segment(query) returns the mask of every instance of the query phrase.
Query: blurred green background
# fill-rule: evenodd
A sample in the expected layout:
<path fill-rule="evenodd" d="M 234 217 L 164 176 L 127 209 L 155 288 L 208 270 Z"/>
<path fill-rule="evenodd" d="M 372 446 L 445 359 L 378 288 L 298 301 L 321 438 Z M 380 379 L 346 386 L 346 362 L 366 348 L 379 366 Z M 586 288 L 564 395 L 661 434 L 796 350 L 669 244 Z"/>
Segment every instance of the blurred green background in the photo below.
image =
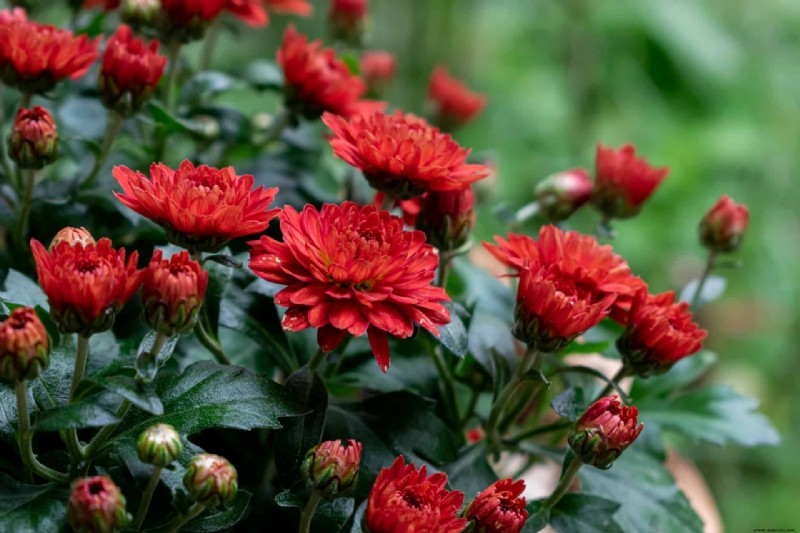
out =
<path fill-rule="evenodd" d="M 742 250 L 735 257 L 742 265 L 719 272 L 729 279 L 724 298 L 704 308 L 699 319 L 710 331 L 707 347 L 720 353 L 720 363 L 711 379 L 732 383 L 737 390 L 762 400 L 764 410 L 784 435 L 779 448 L 749 450 L 683 445 L 681 451 L 696 461 L 708 480 L 728 529 L 798 527 L 800 456 L 794 443 L 800 439 L 800 387 L 794 386 L 800 374 L 795 339 L 800 332 L 800 277 L 796 273 L 800 258 L 800 193 L 796 187 L 800 136 L 800 2 L 789 0 L 373 0 L 366 48 L 389 50 L 398 56 L 398 78 L 385 98 L 408 111 L 423 112 L 428 75 L 440 63 L 491 100 L 483 116 L 456 134 L 461 143 L 489 155 L 498 167 L 493 200 L 518 207 L 531 200 L 534 184 L 549 174 L 577 166 L 592 168 L 597 141 L 616 146 L 630 141 L 655 165 L 672 167 L 670 175 L 637 218 L 616 223 L 615 247 L 656 291 L 680 288 L 700 273 L 706 256 L 697 241 L 697 221 L 722 193 L 750 206 L 751 227 Z M 315 14 L 310 20 L 277 16 L 266 30 L 241 29 L 222 37 L 214 66 L 222 70 L 236 70 L 257 57 L 273 58 L 285 24 L 291 20 L 312 37 L 324 37 L 328 0 L 314 0 Z M 274 103 L 251 93 L 225 96 L 253 112 L 274 110 Z M 479 238 L 489 238 L 504 227 L 486 206 L 479 217 Z M 592 212 L 579 214 L 575 227 L 590 231 L 598 219 Z M 45 10 L 43 19 L 63 20 L 64 9 Z M 196 62 L 201 45 L 188 46 L 188 56 Z"/>

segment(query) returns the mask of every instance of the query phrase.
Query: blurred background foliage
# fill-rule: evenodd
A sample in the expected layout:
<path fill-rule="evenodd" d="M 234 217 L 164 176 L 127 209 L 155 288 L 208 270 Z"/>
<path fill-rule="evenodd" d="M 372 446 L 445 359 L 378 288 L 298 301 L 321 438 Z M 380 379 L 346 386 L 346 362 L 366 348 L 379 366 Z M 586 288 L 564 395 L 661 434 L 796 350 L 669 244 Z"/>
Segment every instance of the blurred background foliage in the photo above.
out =
<path fill-rule="evenodd" d="M 391 50 L 398 58 L 398 78 L 385 98 L 408 111 L 424 112 L 427 80 L 434 66 L 441 63 L 491 100 L 483 115 L 456 135 L 459 141 L 497 164 L 497 180 L 491 185 L 493 200 L 480 212 L 478 238 L 487 239 L 503 229 L 489 205 L 504 202 L 514 209 L 530 201 L 535 183 L 553 172 L 579 166 L 592 168 L 597 141 L 616 146 L 631 141 L 655 165 L 672 167 L 671 173 L 638 218 L 615 223 L 615 247 L 656 291 L 679 289 L 700 273 L 706 256 L 697 241 L 698 220 L 722 193 L 751 208 L 751 229 L 737 258 L 742 265 L 719 272 L 729 279 L 724 297 L 703 309 L 699 319 L 711 332 L 707 346 L 721 355 L 712 380 L 730 382 L 738 391 L 756 397 L 784 436 L 781 447 L 746 450 L 682 444 L 680 450 L 699 464 L 713 490 L 725 523 L 743 531 L 761 527 L 791 527 L 797 523 L 796 503 L 800 495 L 800 458 L 795 444 L 800 437 L 800 387 L 795 386 L 800 367 L 795 341 L 800 331 L 800 229 L 798 180 L 800 125 L 800 56 L 800 3 L 790 0 L 622 0 L 607 2 L 587 0 L 373 0 L 366 48 Z M 213 66 L 224 71 L 238 71 L 255 58 L 273 58 L 288 18 L 276 16 L 268 30 L 251 30 L 237 24 L 221 38 Z M 227 92 L 222 99 L 252 114 L 275 109 L 273 97 L 246 90 Z M 325 36 L 326 0 L 315 0 L 315 16 L 292 21 L 312 37 Z M 569 222 L 579 230 L 592 231 L 598 219 L 589 209 Z M 54 5 L 37 18 L 63 22 L 66 9 Z M 188 47 L 189 61 L 198 62 L 201 44 Z"/>

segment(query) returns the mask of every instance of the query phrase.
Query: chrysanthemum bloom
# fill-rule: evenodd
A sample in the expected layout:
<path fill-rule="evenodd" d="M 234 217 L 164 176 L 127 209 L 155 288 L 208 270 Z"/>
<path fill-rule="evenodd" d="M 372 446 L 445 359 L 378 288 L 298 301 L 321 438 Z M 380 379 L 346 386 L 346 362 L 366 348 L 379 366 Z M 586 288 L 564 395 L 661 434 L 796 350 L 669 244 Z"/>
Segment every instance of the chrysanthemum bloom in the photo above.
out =
<path fill-rule="evenodd" d="M 0 11 L 0 77 L 5 84 L 15 87 L 24 93 L 44 93 L 55 87 L 56 83 L 66 78 L 77 79 L 84 75 L 99 55 L 97 49 L 99 38 L 91 40 L 85 35 L 75 36 L 69 31 L 25 20 L 23 11 Z"/>
<path fill-rule="evenodd" d="M 128 116 L 138 111 L 152 95 L 163 73 L 168 58 L 158 54 L 159 42 L 155 39 L 146 44 L 144 40 L 134 38 L 132 31 L 127 25 L 122 24 L 108 41 L 104 51 L 99 79 L 102 101 L 107 108 L 112 109 L 124 116 Z"/>
<path fill-rule="evenodd" d="M 387 201 L 387 195 L 381 191 L 377 191 L 373 199 L 372 205 L 379 209 L 385 209 L 390 210 L 398 207 L 401 211 L 404 223 L 408 226 L 414 227 L 425 197 L 425 194 L 405 200 L 391 199 L 390 197 Z"/>
<path fill-rule="evenodd" d="M 445 191 L 458 190 L 489 175 L 489 169 L 483 165 L 465 163 L 470 151 L 458 145 L 453 139 L 417 116 L 396 111 L 392 116 L 380 112 L 356 116 L 349 120 L 327 113 L 321 119 L 335 133 L 330 142 L 335 154 L 351 165 L 362 170 L 366 178 L 373 187 L 397 199 L 407 199 L 431 191 Z"/>
<path fill-rule="evenodd" d="M 8 139 L 8 151 L 11 159 L 15 161 L 20 168 L 33 169 L 38 169 L 53 162 L 57 157 L 59 136 L 55 122 L 50 114 L 44 107 L 35 106 L 31 109 L 19 108 Z"/>
<path fill-rule="evenodd" d="M 343 444 L 341 440 L 325 441 L 310 449 L 307 453 L 301 466 L 301 474 L 308 485 L 328 499 L 338 498 L 346 495 L 354 489 L 357 483 L 361 457 L 362 446 L 360 442 L 351 439 Z"/>
<path fill-rule="evenodd" d="M 0 10 L 0 24 L 6 24 L 16 22 L 27 22 L 27 15 L 25 9 L 19 7 L 15 7 L 11 9 Z"/>
<path fill-rule="evenodd" d="M 164 22 L 163 35 L 176 37 L 183 42 L 189 42 L 201 38 L 206 30 L 227 5 L 228 0 L 161 0 L 162 6 L 162 22 Z"/>
<path fill-rule="evenodd" d="M 596 178 L 592 198 L 594 205 L 608 218 L 627 218 L 638 214 L 644 203 L 669 173 L 669 167 L 656 168 L 651 166 L 645 158 L 637 158 L 634 145 L 627 144 L 616 150 L 598 143 L 596 154 Z"/>
<path fill-rule="evenodd" d="M 230 240 L 264 231 L 280 209 L 267 210 L 279 189 L 275 188 L 265 189 L 262 185 L 253 190 L 254 180 L 252 175 L 237 176 L 232 166 L 218 169 L 202 165 L 196 167 L 187 159 L 175 171 L 160 163 L 151 165 L 149 178 L 122 165 L 113 169 L 113 175 L 123 188 L 123 194 L 114 194 L 126 206 L 163 227 L 170 242 L 187 249 L 192 253 L 219 251 Z"/>
<path fill-rule="evenodd" d="M 110 533 L 123 528 L 129 521 L 129 517 L 126 511 L 126 499 L 120 490 L 111 479 L 105 476 L 97 476 L 88 478 L 77 479 L 72 485 L 68 506 L 67 521 L 72 529 L 77 532 Z"/>
<path fill-rule="evenodd" d="M 48 334 L 33 308 L 21 307 L 15 309 L 0 326 L 0 377 L 13 381 L 34 379 L 49 366 L 50 359 L 49 354 L 50 346 Z"/>
<path fill-rule="evenodd" d="M 208 272 L 203 269 L 198 262 L 190 259 L 188 252 L 184 251 L 174 255 L 169 260 L 162 260 L 162 251 L 156 250 L 144 275 L 142 286 L 143 319 L 153 329 L 168 336 L 187 333 L 192 330 L 199 310 L 206 292 L 208 281 Z"/>
<path fill-rule="evenodd" d="M 375 207 L 346 202 L 341 205 L 325 204 L 320 211 L 308 204 L 300 214 L 290 206 L 286 206 L 280 215 L 283 243 L 266 236 L 251 242 L 250 267 L 262 279 L 287 286 L 274 297 L 277 304 L 288 308 L 283 320 L 283 327 L 291 332 L 313 327 L 318 328 L 318 343 L 324 352 L 335 350 L 348 333 L 358 337 L 366 332 L 379 367 L 385 372 L 391 364 L 387 334 L 401 338 L 411 337 L 416 323 L 438 336 L 437 325 L 449 324 L 450 314 L 441 302 L 450 300 L 443 288 L 432 286 L 438 264 L 438 257 L 433 247 L 425 243 L 424 233 L 416 231 L 403 231 L 403 220 Z"/>
<path fill-rule="evenodd" d="M 439 125 L 446 130 L 451 130 L 462 126 L 476 118 L 485 107 L 487 101 L 484 95 L 471 91 L 465 84 L 449 75 L 446 68 L 442 66 L 438 66 L 431 75 L 428 87 L 428 97 L 432 103 L 434 108 L 435 123 Z"/>
<path fill-rule="evenodd" d="M 615 298 L 613 294 L 603 294 L 581 285 L 573 278 L 561 271 L 559 264 L 548 264 L 544 265 L 533 263 L 520 269 L 515 319 L 514 335 L 529 346 L 543 352 L 557 352 L 578 336 L 597 324 L 607 315 Z"/>
<path fill-rule="evenodd" d="M 212 454 L 200 454 L 192 458 L 187 466 L 183 481 L 191 499 L 197 502 L 212 507 L 228 503 L 234 499 L 238 490 L 238 474 L 236 468 L 226 459 L 220 456 Z"/>
<path fill-rule="evenodd" d="M 625 366 L 635 374 L 644 377 L 663 373 L 670 369 L 677 361 L 699 351 L 708 333 L 692 321 L 692 315 L 687 302 L 675 303 L 673 291 L 655 295 L 649 295 L 642 289 L 633 299 L 625 332 L 616 342 Z"/>
<path fill-rule="evenodd" d="M 269 22 L 268 11 L 273 11 L 277 13 L 292 14 L 307 17 L 311 15 L 313 8 L 308 0 L 227 0 L 226 9 L 249 25 L 256 27 L 265 27 Z"/>
<path fill-rule="evenodd" d="M 550 225 L 541 228 L 538 241 L 523 235 L 509 233 L 508 240 L 495 236 L 497 245 L 484 242 L 484 247 L 501 262 L 517 273 L 526 261 L 546 265 L 557 265 L 560 272 L 574 281 L 575 285 L 604 295 L 609 294 L 617 295 L 611 310 L 611 317 L 622 324 L 626 322 L 631 300 L 636 292 L 647 286 L 642 279 L 633 275 L 624 259 L 614 253 L 610 245 L 599 245 L 594 237 L 573 232 L 565 232 L 554 226 Z"/>
<path fill-rule="evenodd" d="M 51 315 L 62 333 L 79 333 L 86 336 L 109 329 L 113 324 L 115 316 L 138 288 L 144 272 L 136 269 L 138 252 L 134 252 L 126 259 L 125 249 L 113 250 L 110 239 L 102 238 L 95 244 L 61 242 L 47 251 L 39 241 L 32 239 L 31 246 L 35 261 L 40 286 L 48 297 Z"/>
<path fill-rule="evenodd" d="M 417 470 L 413 463 L 406 465 L 403 456 L 398 456 L 391 467 L 383 469 L 378 475 L 369 495 L 365 516 L 366 530 L 370 533 L 403 533 L 412 532 L 461 533 L 468 524 L 468 520 L 455 516 L 463 502 L 464 494 L 458 491 L 449 491 L 444 488 L 448 478 L 445 473 L 437 473 L 427 476 L 427 468 L 423 466 Z"/>
<path fill-rule="evenodd" d="M 416 221 L 416 227 L 427 235 L 427 241 L 441 251 L 455 251 L 467 242 L 475 224 L 475 195 L 471 185 L 463 189 L 451 191 L 431 191 L 425 195 L 419 217 Z"/>
<path fill-rule="evenodd" d="M 528 516 L 526 509 L 526 501 L 522 494 L 525 489 L 525 483 L 522 479 L 515 482 L 511 479 L 504 479 L 493 484 L 476 496 L 466 507 L 463 516 L 475 524 L 473 533 L 519 533 L 524 526 Z"/>
<path fill-rule="evenodd" d="M 379 95 L 386 90 L 395 77 L 397 66 L 395 56 L 391 53 L 387 51 L 369 51 L 362 54 L 360 61 L 361 76 L 366 84 L 370 94 Z"/>
<path fill-rule="evenodd" d="M 333 49 L 322 47 L 322 43 L 318 40 L 309 43 L 306 36 L 297 32 L 294 26 L 290 25 L 285 31 L 281 48 L 277 51 L 277 62 L 284 70 L 286 107 L 296 114 L 315 120 L 324 112 L 328 111 L 338 115 L 349 116 L 384 107 L 382 103 L 360 100 L 366 90 L 366 86 L 359 76 L 352 74 Z"/>
<path fill-rule="evenodd" d="M 592 465 L 601 469 L 607 469 L 638 436 L 643 428 L 643 424 L 638 424 L 638 410 L 633 406 L 622 405 L 616 396 L 608 396 L 600 399 L 590 406 L 577 422 L 568 439 L 569 444 L 575 454 L 583 463 Z"/>
<path fill-rule="evenodd" d="M 749 212 L 746 206 L 742 204 L 736 204 L 728 195 L 723 195 L 705 215 L 700 224 L 700 239 L 703 245 L 714 252 L 732 252 L 739 248 L 749 222 Z"/>
<path fill-rule="evenodd" d="M 84 247 L 91 244 L 93 245 L 97 242 L 95 240 L 89 231 L 82 227 L 78 228 L 72 227 L 66 227 L 59 230 L 59 231 L 52 240 L 48 249 L 51 250 L 56 247 L 62 242 L 66 242 L 70 245 L 74 245 L 78 244 Z"/>
<path fill-rule="evenodd" d="M 368 0 L 330 0 L 330 9 L 328 17 L 329 27 L 334 38 L 355 43 L 359 43 L 365 28 L 367 19 L 369 4 Z"/>
<path fill-rule="evenodd" d="M 589 177 L 587 170 L 578 168 L 554 174 L 539 182 L 535 188 L 535 194 L 540 213 L 550 221 L 560 221 L 565 220 L 591 199 L 593 185 Z"/>
<path fill-rule="evenodd" d="M 149 427 L 138 436 L 137 443 L 137 451 L 139 458 L 143 463 L 163 467 L 170 465 L 173 461 L 179 457 L 182 451 L 183 447 L 182 441 L 180 436 L 173 426 L 161 423 Z"/>

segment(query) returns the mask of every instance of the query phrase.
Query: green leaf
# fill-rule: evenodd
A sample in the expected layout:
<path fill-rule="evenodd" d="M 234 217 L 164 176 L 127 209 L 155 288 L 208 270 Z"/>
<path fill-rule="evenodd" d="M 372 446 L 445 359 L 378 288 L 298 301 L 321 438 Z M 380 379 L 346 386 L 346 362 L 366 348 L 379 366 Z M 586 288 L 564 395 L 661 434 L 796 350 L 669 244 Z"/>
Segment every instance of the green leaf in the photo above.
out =
<path fill-rule="evenodd" d="M 305 505 L 303 501 L 296 495 L 290 490 L 286 490 L 279 493 L 275 496 L 275 500 L 276 504 L 280 507 L 287 508 L 293 508 L 302 509 Z"/>
<path fill-rule="evenodd" d="M 177 117 L 171 113 L 159 103 L 151 100 L 148 104 L 148 109 L 152 118 L 164 131 L 166 135 L 174 133 L 191 133 L 204 136 L 206 132 L 204 125 L 201 123 Z"/>
<path fill-rule="evenodd" d="M 221 509 L 215 509 L 210 512 L 204 513 L 181 528 L 181 531 L 188 531 L 198 533 L 203 533 L 214 532 L 229 529 L 236 525 L 244 516 L 252 496 L 252 494 L 244 490 L 239 490 L 234 500 Z"/>
<path fill-rule="evenodd" d="M 621 505 L 614 517 L 621 530 L 627 533 L 640 533 L 646 531 L 653 531 L 699 533 L 703 532 L 703 522 L 695 513 L 686 497 L 675 484 L 674 479 L 659 461 L 638 449 L 637 442 L 627 449 L 609 470 L 600 470 L 586 465 L 578 472 L 582 483 L 582 492 L 612 499 Z"/>
<path fill-rule="evenodd" d="M 42 432 L 105 426 L 118 422 L 119 420 L 112 410 L 103 405 L 98 404 L 95 398 L 91 398 L 83 401 L 46 410 L 37 417 L 34 426 L 34 430 Z"/>
<path fill-rule="evenodd" d="M 526 509 L 528 513 L 528 517 L 521 533 L 535 533 L 543 529 L 548 525 L 550 517 L 550 512 L 543 508 L 544 500 L 535 500 L 527 502 Z"/>
<path fill-rule="evenodd" d="M 661 375 L 645 379 L 635 378 L 629 397 L 638 402 L 647 397 L 660 397 L 664 398 L 673 394 L 675 390 L 685 387 L 693 383 L 710 369 L 717 362 L 717 356 L 712 351 L 701 351 L 676 363 L 669 371 Z"/>
<path fill-rule="evenodd" d="M 451 487 L 464 492 L 468 499 L 477 494 L 498 480 L 497 476 L 486 460 L 486 449 L 481 443 L 465 448 L 457 459 L 447 466 L 448 482 Z"/>
<path fill-rule="evenodd" d="M 468 347 L 468 340 L 466 328 L 457 307 L 452 305 L 446 305 L 450 311 L 451 319 L 450 323 L 439 327 L 439 342 L 455 355 L 462 358 L 466 354 Z"/>
<path fill-rule="evenodd" d="M 556 413 L 563 418 L 575 422 L 585 411 L 587 406 L 584 398 L 583 389 L 579 387 L 570 387 L 562 392 L 551 401 L 551 406 Z"/>
<path fill-rule="evenodd" d="M 0 441 L 7 443 L 15 449 L 17 445 L 17 433 L 18 419 L 16 403 L 16 394 L 14 388 L 5 382 L 0 382 Z M 34 407 L 29 404 L 29 408 Z"/>
<path fill-rule="evenodd" d="M 249 83 L 255 88 L 261 90 L 277 90 L 279 91 L 283 89 L 283 74 L 282 70 L 274 61 L 266 60 L 258 60 L 249 64 L 242 74 L 242 78 Z"/>
<path fill-rule="evenodd" d="M 368 501 L 365 499 L 360 503 L 355 512 L 353 518 L 353 523 L 351 528 L 350 533 L 363 533 L 365 530 L 363 524 L 365 514 Z"/>
<path fill-rule="evenodd" d="M 312 520 L 311 529 L 311 533 L 338 533 L 343 529 L 352 515 L 355 507 L 354 498 L 339 498 L 333 501 L 324 503 L 319 506 Z"/>
<path fill-rule="evenodd" d="M 5 474 L 0 473 L 0 523 L 3 531 L 21 533 L 58 532 L 64 528 L 66 517 L 66 501 L 68 497 L 67 490 L 52 483 L 41 485 L 28 485 L 20 483 Z"/>
<path fill-rule="evenodd" d="M 92 376 L 91 381 L 104 389 L 114 393 L 129 401 L 135 406 L 149 413 L 156 415 L 160 415 L 164 413 L 164 409 L 163 404 L 155 391 L 155 386 L 151 383 L 142 383 L 130 376 L 117 375 L 115 376 Z"/>
<path fill-rule="evenodd" d="M 11 269 L 2 284 L 3 289 L 0 293 L 0 301 L 15 304 L 22 306 L 31 307 L 41 306 L 45 310 L 49 309 L 47 297 L 37 283 L 20 272 Z"/>
<path fill-rule="evenodd" d="M 614 513 L 620 508 L 620 504 L 600 497 L 588 494 L 579 494 L 571 493 L 564 496 L 551 511 L 549 522 L 558 533 L 571 533 L 575 532 L 588 533 L 622 533 L 623 531 L 613 518 Z"/>
<path fill-rule="evenodd" d="M 208 98 L 225 91 L 238 88 L 242 86 L 242 82 L 222 72 L 216 71 L 201 71 L 182 85 L 180 92 L 180 101 L 196 102 Z"/>

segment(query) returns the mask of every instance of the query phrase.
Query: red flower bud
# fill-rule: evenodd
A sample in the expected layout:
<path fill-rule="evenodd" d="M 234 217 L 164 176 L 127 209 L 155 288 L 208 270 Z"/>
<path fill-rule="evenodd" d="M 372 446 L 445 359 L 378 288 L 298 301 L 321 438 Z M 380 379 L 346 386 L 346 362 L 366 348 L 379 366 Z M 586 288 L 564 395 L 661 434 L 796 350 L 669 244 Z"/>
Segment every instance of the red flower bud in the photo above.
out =
<path fill-rule="evenodd" d="M 26 307 L 21 307 L 14 310 L 0 326 L 0 376 L 8 380 L 17 381 L 33 379 L 37 377 L 41 371 L 48 367 L 50 359 L 49 353 L 50 347 L 48 335 L 42 323 L 33 309 Z"/>
<path fill-rule="evenodd" d="M 675 303 L 673 291 L 657 295 L 648 295 L 646 290 L 642 290 L 634 297 L 628 317 L 626 330 L 616 343 L 625 365 L 637 375 L 644 377 L 663 373 L 670 369 L 677 361 L 700 350 L 707 333 L 692 321 L 692 316 L 687 302 Z"/>
<path fill-rule="evenodd" d="M 417 470 L 413 464 L 406 465 L 403 456 L 398 456 L 391 467 L 382 470 L 378 475 L 369 495 L 365 516 L 366 530 L 370 533 L 402 533 L 413 532 L 461 533 L 468 524 L 466 519 L 457 517 L 456 513 L 462 504 L 465 495 L 458 491 L 449 491 L 444 488 L 447 481 L 446 473 L 438 473 L 428 476 L 425 465 Z"/>
<path fill-rule="evenodd" d="M 226 6 L 228 0 L 162 0 L 162 21 L 166 24 L 162 31 L 166 42 L 166 37 L 176 37 L 183 42 L 189 42 L 201 38 L 206 30 Z"/>
<path fill-rule="evenodd" d="M 326 441 L 310 449 L 307 453 L 301 467 L 301 474 L 308 484 L 327 498 L 331 499 L 346 495 L 355 488 L 358 477 L 361 456 L 362 444 L 351 439 L 344 446 L 341 440 Z"/>
<path fill-rule="evenodd" d="M 737 204 L 727 195 L 723 195 L 705 215 L 700 224 L 700 238 L 703 245 L 715 252 L 732 252 L 739 248 L 748 225 L 749 219 L 749 211 L 745 205 Z"/>
<path fill-rule="evenodd" d="M 56 160 L 59 139 L 56 125 L 51 115 L 46 109 L 36 105 L 31 109 L 20 108 L 17 114 L 8 139 L 8 149 L 10 157 L 22 168 L 31 169 L 38 169 Z"/>
<path fill-rule="evenodd" d="M 170 425 L 161 423 L 150 427 L 140 434 L 137 441 L 137 450 L 140 460 L 144 463 L 164 467 L 169 465 L 181 454 L 183 447 L 181 438 L 175 428 Z"/>
<path fill-rule="evenodd" d="M 425 233 L 427 237 L 427 241 L 441 251 L 455 251 L 467 242 L 475 223 L 475 196 L 471 185 L 463 189 L 451 191 L 429 191 L 425 196 L 419 216 L 416 221 L 417 228 Z"/>
<path fill-rule="evenodd" d="M 67 520 L 73 531 L 81 533 L 109 533 L 119 530 L 129 522 L 129 517 L 126 511 L 126 502 L 125 497 L 111 479 L 105 476 L 98 476 L 89 478 L 77 479 L 72 485 L 68 508 Z"/>
<path fill-rule="evenodd" d="M 465 84 L 449 75 L 445 67 L 439 66 L 434 71 L 430 79 L 428 87 L 428 96 L 434 107 L 435 123 L 447 132 L 462 126 L 476 118 L 483 110 L 486 104 L 486 96 L 471 91 Z"/>
<path fill-rule="evenodd" d="M 191 260 L 188 252 L 184 251 L 174 255 L 168 260 L 162 260 L 162 251 L 156 250 L 144 275 L 142 286 L 143 316 L 145 322 L 153 329 L 166 335 L 188 333 L 194 327 L 196 316 L 204 298 L 208 282 L 208 272 L 203 269 L 198 262 Z"/>
<path fill-rule="evenodd" d="M 129 24 L 135 28 L 148 27 L 154 26 L 161 10 L 161 0 L 121 0 L 120 5 L 120 17 L 125 23 Z"/>
<path fill-rule="evenodd" d="M 669 173 L 669 168 L 654 168 L 643 158 L 636 158 L 635 147 L 629 143 L 617 150 L 598 144 L 596 154 L 596 180 L 592 198 L 595 205 L 607 218 L 627 218 L 638 214 L 644 203 Z"/>
<path fill-rule="evenodd" d="M 128 116 L 138 111 L 152 95 L 163 73 L 167 61 L 166 57 L 158 55 L 159 44 L 156 39 L 146 44 L 144 40 L 134 38 L 129 26 L 122 24 L 108 41 L 103 56 L 99 79 L 102 101 L 107 108 L 112 109 L 124 116 Z"/>
<path fill-rule="evenodd" d="M 463 516 L 475 524 L 472 533 L 519 533 L 524 526 L 528 516 L 525 498 L 521 496 L 525 488 L 524 480 L 519 480 L 515 482 L 511 479 L 505 479 L 496 482 L 476 496 L 466 507 Z"/>
<path fill-rule="evenodd" d="M 590 406 L 578 421 L 568 438 L 569 444 L 576 456 L 584 463 L 589 464 L 601 469 L 607 469 L 638 436 L 643 428 L 643 424 L 637 425 L 638 410 L 633 406 L 622 405 L 616 396 L 608 396 L 600 399 Z"/>
<path fill-rule="evenodd" d="M 313 7 L 308 0 L 227 0 L 226 9 L 250 26 L 257 27 L 263 27 L 269 25 L 269 19 L 268 10 L 278 13 L 292 14 L 307 17 L 311 15 Z"/>
<path fill-rule="evenodd" d="M 365 27 L 366 20 L 368 13 L 368 0 L 331 0 L 329 15 L 329 24 L 332 36 L 337 39 L 355 43 L 359 43 Z"/>
<path fill-rule="evenodd" d="M 362 54 L 360 62 L 361 76 L 366 84 L 369 94 L 374 95 L 379 95 L 385 91 L 395 77 L 397 64 L 394 55 L 386 51 L 369 51 Z"/>
<path fill-rule="evenodd" d="M 212 454 L 200 454 L 192 458 L 187 468 L 184 477 L 184 485 L 189 492 L 191 499 L 197 502 L 211 506 L 216 506 L 230 502 L 235 498 L 238 490 L 238 474 L 234 466 L 226 459 L 220 456 Z"/>
<path fill-rule="evenodd" d="M 585 169 L 573 169 L 551 175 L 538 183 L 535 189 L 535 195 L 542 215 L 552 221 L 562 221 L 568 218 L 591 198 L 593 186 Z"/>
<path fill-rule="evenodd" d="M 89 231 L 84 228 L 65 227 L 58 232 L 50 243 L 48 250 L 51 250 L 56 247 L 62 242 L 66 242 L 71 246 L 78 244 L 84 247 L 96 244 L 95 240 Z"/>

